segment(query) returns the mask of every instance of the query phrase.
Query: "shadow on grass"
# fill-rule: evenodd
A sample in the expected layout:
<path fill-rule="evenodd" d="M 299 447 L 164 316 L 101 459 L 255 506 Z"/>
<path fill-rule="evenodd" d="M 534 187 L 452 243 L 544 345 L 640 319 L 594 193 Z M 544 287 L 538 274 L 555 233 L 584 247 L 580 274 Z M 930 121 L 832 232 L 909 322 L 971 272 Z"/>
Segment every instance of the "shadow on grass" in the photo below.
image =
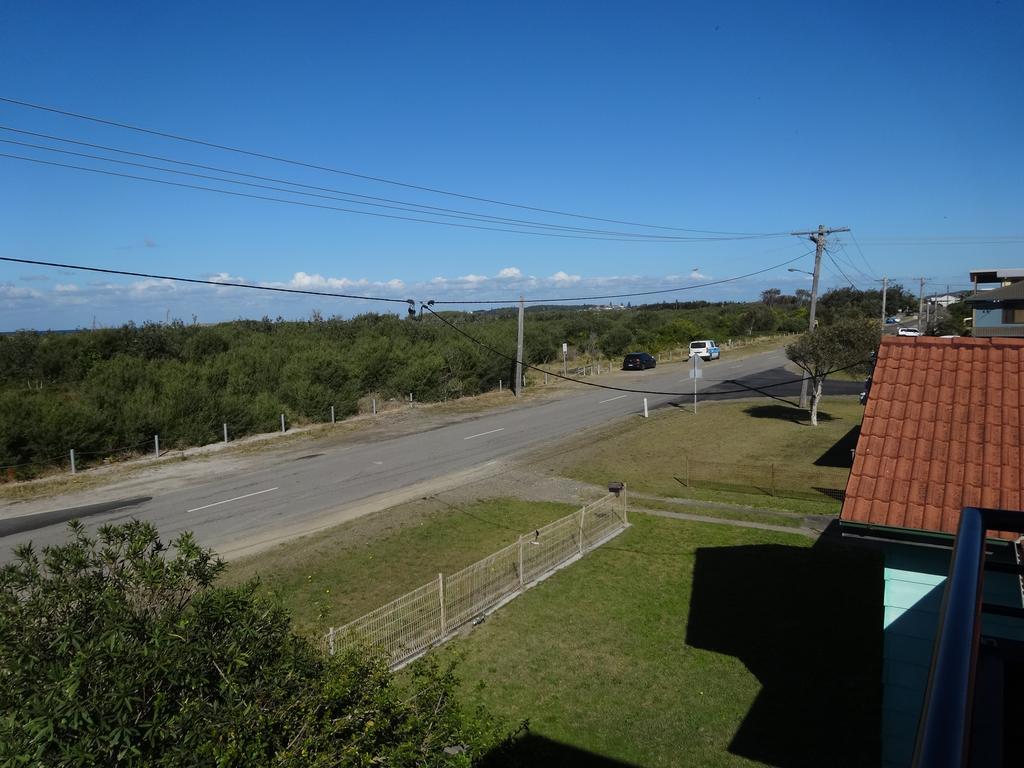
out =
<path fill-rule="evenodd" d="M 814 461 L 814 466 L 822 466 L 846 468 L 851 468 L 853 464 L 853 456 L 852 452 L 856 447 L 860 432 L 860 425 L 856 425 Z"/>
<path fill-rule="evenodd" d="M 774 419 L 788 421 L 801 424 L 810 424 L 808 410 L 793 406 L 774 405 L 760 405 L 747 407 L 744 412 L 750 416 L 756 418 Z M 817 416 L 819 421 L 832 421 L 835 417 L 828 413 L 819 410 Z"/>
<path fill-rule="evenodd" d="M 761 545 L 697 549 L 686 641 L 691 646 L 738 657 L 764 686 L 729 745 L 730 753 L 783 768 L 826 765 L 857 766 L 878 764 L 880 756 L 882 616 L 882 576 L 879 556 L 823 537 L 813 548 Z"/>
<path fill-rule="evenodd" d="M 481 768 L 529 768 L 536 766 L 555 768 L 634 768 L 631 764 L 605 757 L 528 732 L 515 740 L 511 746 L 485 756 L 480 764 Z"/>

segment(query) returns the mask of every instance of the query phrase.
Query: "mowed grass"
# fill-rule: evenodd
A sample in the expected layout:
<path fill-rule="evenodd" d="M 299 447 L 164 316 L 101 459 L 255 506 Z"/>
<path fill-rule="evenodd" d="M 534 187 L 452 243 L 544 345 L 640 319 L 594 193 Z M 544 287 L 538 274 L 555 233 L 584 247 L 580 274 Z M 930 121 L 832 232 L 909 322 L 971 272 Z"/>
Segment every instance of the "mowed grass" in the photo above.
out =
<path fill-rule="evenodd" d="M 468 635 L 432 652 L 444 658 L 456 657 L 468 704 L 482 703 L 511 723 L 529 719 L 530 734 L 518 747 L 515 765 L 680 766 L 857 766 L 877 764 L 879 757 L 881 618 L 881 570 L 876 555 L 786 534 L 681 521 L 634 514 L 631 529 L 503 607 Z"/>
<path fill-rule="evenodd" d="M 312 637 L 354 619 L 432 580 L 440 572 L 450 574 L 517 540 L 518 536 L 577 510 L 575 505 L 529 502 L 512 499 L 490 499 L 456 507 L 432 497 L 372 514 L 314 535 L 303 537 L 256 555 L 232 561 L 222 581 L 231 585 L 258 577 L 265 591 L 276 596 L 291 611 L 296 631 Z"/>
<path fill-rule="evenodd" d="M 629 488 L 651 494 L 744 504 L 808 513 L 832 514 L 839 511 L 839 502 L 816 490 L 816 486 L 844 488 L 849 468 L 814 464 L 831 450 L 836 457 L 849 459 L 849 451 L 835 448 L 862 419 L 863 409 L 854 397 L 834 397 L 821 403 L 818 426 L 810 426 L 805 412 L 782 404 L 739 402 L 714 402 L 699 406 L 697 416 L 683 408 L 665 408 L 652 413 L 650 418 L 623 422 L 572 443 L 545 462 L 556 473 L 599 485 L 611 478 L 624 480 Z M 769 474 L 768 464 L 775 464 L 774 475 Z M 776 494 L 768 493 L 774 483 Z"/>

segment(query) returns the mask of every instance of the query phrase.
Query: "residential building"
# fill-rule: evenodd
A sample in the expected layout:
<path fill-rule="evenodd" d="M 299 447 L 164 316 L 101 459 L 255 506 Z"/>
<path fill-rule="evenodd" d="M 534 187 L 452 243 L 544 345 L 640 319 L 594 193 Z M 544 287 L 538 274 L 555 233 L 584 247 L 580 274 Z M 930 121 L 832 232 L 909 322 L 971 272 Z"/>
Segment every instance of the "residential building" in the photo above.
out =
<path fill-rule="evenodd" d="M 1024 423 L 1024 339 L 997 338 L 884 337 L 880 345 L 840 520 L 842 535 L 874 540 L 884 551 L 882 623 L 883 665 L 882 765 L 890 767 L 911 765 L 955 535 L 964 507 L 983 507 L 1007 511 L 1024 526 L 1024 470 L 1020 461 Z M 990 729 L 984 743 L 998 751 L 1013 738 L 999 712 L 1012 711 L 1024 680 L 1024 593 L 1018 564 L 1022 554 L 1018 533 L 988 530 L 985 549 L 1002 570 L 983 575 L 985 607 L 996 606 L 982 617 L 981 638 L 986 659 L 995 658 L 993 673 L 980 678 L 973 703 L 976 721 Z M 1013 765 L 1012 756 L 978 764 Z M 989 708 L 983 717 L 977 714 L 982 703 Z"/>

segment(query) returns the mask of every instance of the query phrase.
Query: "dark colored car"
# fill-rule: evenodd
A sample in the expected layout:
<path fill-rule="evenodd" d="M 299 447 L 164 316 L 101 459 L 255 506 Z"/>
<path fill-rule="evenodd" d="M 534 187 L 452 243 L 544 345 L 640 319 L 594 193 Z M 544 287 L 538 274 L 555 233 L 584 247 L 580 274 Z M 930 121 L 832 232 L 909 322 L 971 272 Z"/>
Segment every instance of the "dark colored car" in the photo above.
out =
<path fill-rule="evenodd" d="M 656 367 L 656 359 L 651 355 L 647 353 L 630 353 L 625 356 L 622 367 L 623 370 L 643 370 Z"/>

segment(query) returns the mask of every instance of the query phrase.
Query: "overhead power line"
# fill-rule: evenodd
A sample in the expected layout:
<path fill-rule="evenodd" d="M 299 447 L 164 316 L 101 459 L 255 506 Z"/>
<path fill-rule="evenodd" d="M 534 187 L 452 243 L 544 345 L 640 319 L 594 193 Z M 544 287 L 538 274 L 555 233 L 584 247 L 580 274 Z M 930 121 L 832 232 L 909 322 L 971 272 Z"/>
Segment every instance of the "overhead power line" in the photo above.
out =
<path fill-rule="evenodd" d="M 136 158 L 220 173 L 295 187 L 299 189 L 287 189 L 197 173 L 191 173 L 139 163 L 135 163 L 84 153 L 73 152 L 56 147 L 8 139 L 0 139 L 5 143 L 29 147 L 47 152 L 62 154 L 176 174 L 283 191 L 289 194 L 339 201 L 356 205 L 376 207 L 449 218 L 458 218 L 493 223 L 530 226 L 561 231 L 580 232 L 684 242 L 690 240 L 705 242 L 712 240 L 727 241 L 761 239 L 761 236 L 747 236 L 704 238 L 670 236 L 645 232 L 625 232 L 522 219 L 430 205 L 358 193 L 348 190 L 306 183 L 171 158 L 128 150 L 119 147 L 1 125 L 0 130 L 74 145 Z M 310 189 L 320 193 L 344 196 L 340 198 L 304 193 L 301 189 Z M 766 233 L 763 238 L 783 237 Z"/>
<path fill-rule="evenodd" d="M 459 228 L 568 239 L 676 244 L 680 241 L 627 237 L 618 237 L 533 231 L 443 221 L 354 209 L 217 188 L 162 179 L 45 160 L 7 153 L 0 153 L 0 158 L 4 158 L 122 178 L 142 181 L 180 188 L 210 192 L 237 197 L 337 212 Z"/>
<path fill-rule="evenodd" d="M 566 302 L 603 300 L 617 298 L 626 298 L 664 294 L 691 290 L 733 282 L 768 272 L 786 266 L 810 255 L 814 251 L 808 251 L 789 260 L 755 271 L 733 277 L 678 287 L 636 292 L 631 292 L 593 296 L 580 296 L 525 300 L 525 304 L 561 303 Z M 508 304 L 513 300 L 465 300 L 431 301 L 432 305 L 489 305 Z"/>
<path fill-rule="evenodd" d="M 911 246 L 964 245 L 1004 245 L 1024 243 L 1024 235 L 1008 235 L 1006 236 L 938 236 L 932 237 L 926 236 L 899 238 L 864 238 L 861 242 L 865 245 Z"/>
<path fill-rule="evenodd" d="M 835 257 L 833 249 L 826 249 L 826 253 L 832 263 L 845 280 L 856 291 L 857 287 L 853 280 L 847 275 L 840 265 L 838 259 Z"/>
<path fill-rule="evenodd" d="M 509 362 L 522 365 L 524 369 L 531 369 L 555 378 L 598 389 L 629 393 L 692 398 L 692 392 L 674 392 L 628 388 L 596 383 L 566 376 L 537 367 L 524 361 L 518 361 L 515 356 L 506 354 L 475 337 L 433 310 L 429 304 L 422 304 L 422 308 L 443 323 L 478 346 Z M 774 397 L 761 391 L 802 382 L 802 377 L 757 387 L 745 385 L 736 379 L 726 379 L 721 382 L 737 385 L 740 389 L 709 391 L 703 393 L 707 396 L 755 392 Z M 865 361 L 859 361 L 852 365 L 832 370 L 829 374 L 863 365 Z"/>
<path fill-rule="evenodd" d="M 850 236 L 852 241 L 865 264 L 872 279 L 876 281 L 880 279 L 871 266 L 863 252 L 857 239 L 851 229 Z"/>
<path fill-rule="evenodd" d="M 92 115 L 88 115 L 11 98 L 0 96 L 0 102 L 35 110 L 46 112 L 186 143 L 291 165 L 425 192 L 554 215 L 632 226 L 709 235 L 745 236 L 762 236 L 766 233 L 736 232 L 694 229 L 643 223 L 618 219 L 600 217 L 517 203 L 461 193 L 430 186 L 414 184 L 381 177 L 236 147 L 154 129 L 147 128 Z"/>
<path fill-rule="evenodd" d="M 259 285 L 229 281 L 217 281 L 147 273 L 37 260 L 0 256 L 0 261 L 27 264 L 96 273 L 206 285 L 218 287 L 231 287 L 265 291 L 361 300 L 416 305 L 413 300 L 332 292 Z"/>
<path fill-rule="evenodd" d="M 81 265 L 12 257 L 0 256 L 0 261 L 106 274 L 225 287 L 245 288 L 265 291 L 396 303 L 414 305 L 414 300 L 333 292 L 258 285 L 228 281 L 208 280 Z M 637 296 L 680 291 L 732 282 L 779 268 L 810 254 L 804 253 L 790 260 L 754 272 L 710 282 L 669 289 L 622 294 L 611 297 L 590 297 L 593 298 L 613 298 Z M 587 297 L 560 297 L 549 299 L 539 299 L 528 302 L 535 304 L 586 300 Z M 431 301 L 426 305 L 456 304 L 509 303 L 496 301 Z"/>
<path fill-rule="evenodd" d="M 618 237 L 629 237 L 641 240 L 682 242 L 749 238 L 701 238 L 593 229 L 506 218 L 445 209 L 421 210 L 422 206 L 398 201 L 393 205 L 317 193 L 205 174 L 168 168 L 149 164 L 123 160 L 10 139 L 0 139 L 1 143 L 160 172 L 262 189 L 315 198 L 421 214 L 488 223 L 508 223 L 512 226 Z M 345 192 L 241 173 L 227 169 L 221 169 L 110 148 L 100 147 L 105 150 L 156 159 L 159 161 L 209 169 L 224 173 L 265 180 L 288 185 L 335 192 L 339 195 L 349 195 Z M 454 211 L 449 213 L 433 212 L 442 210 Z M 76 145 L 85 142 L 70 141 Z M 523 233 L 542 234 L 529 232 L 524 228 Z"/>

